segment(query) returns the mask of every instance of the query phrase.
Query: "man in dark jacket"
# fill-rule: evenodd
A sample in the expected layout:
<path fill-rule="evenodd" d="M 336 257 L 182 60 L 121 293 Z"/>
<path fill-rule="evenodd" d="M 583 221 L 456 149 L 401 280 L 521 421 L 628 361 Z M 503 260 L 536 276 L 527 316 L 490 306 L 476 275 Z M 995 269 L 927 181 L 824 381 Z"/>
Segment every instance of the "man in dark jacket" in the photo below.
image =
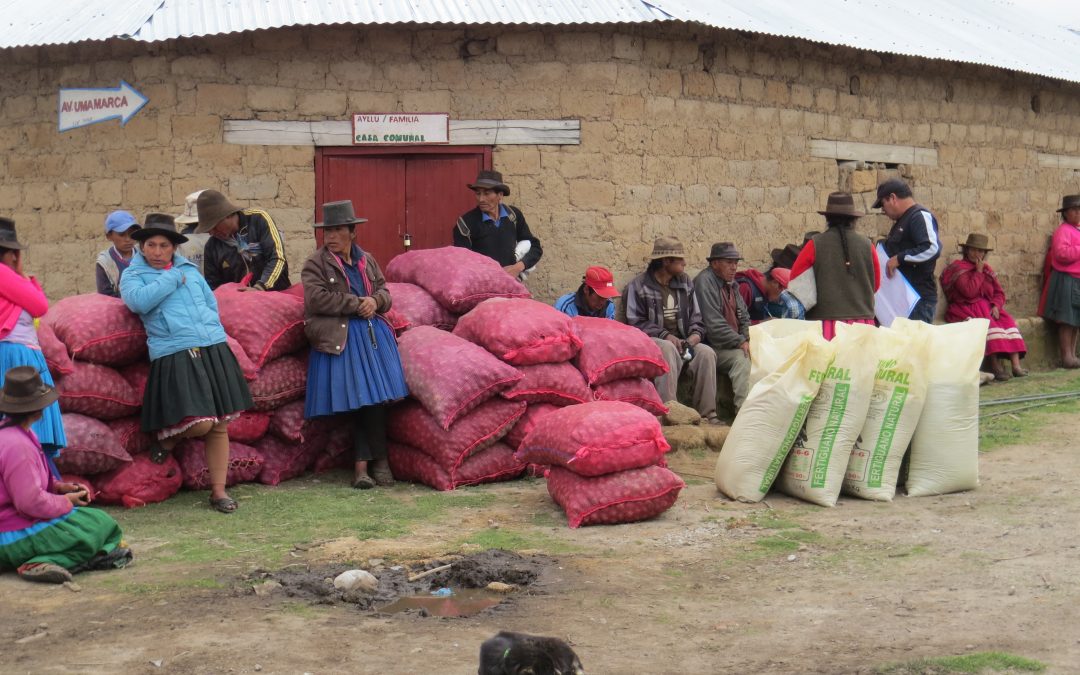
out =
<path fill-rule="evenodd" d="M 539 239 L 532 234 L 523 214 L 518 208 L 502 203 L 502 197 L 510 195 L 510 189 L 503 181 L 501 172 L 481 170 L 475 182 L 467 186 L 475 193 L 478 206 L 464 214 L 458 219 L 453 232 L 453 245 L 471 249 L 494 259 L 511 275 L 523 280 L 541 259 L 543 251 Z"/>
<path fill-rule="evenodd" d="M 290 285 L 288 267 L 281 234 L 268 213 L 256 208 L 242 209 L 232 204 L 222 193 L 215 190 L 205 190 L 196 198 L 199 224 L 195 230 L 198 234 L 207 233 L 211 235 L 204 247 L 203 272 L 208 285 L 213 289 L 225 283 L 242 283 L 252 290 L 286 290 Z"/>
<path fill-rule="evenodd" d="M 919 295 L 920 299 L 910 313 L 909 318 L 933 324 L 938 299 L 935 275 L 935 267 L 941 251 L 938 222 L 929 210 L 915 202 L 911 188 L 901 178 L 891 178 L 878 185 L 876 201 L 872 204 L 873 208 L 881 208 L 894 223 L 884 243 L 885 252 L 889 257 L 886 267 L 886 274 L 891 278 L 898 269 Z"/>
<path fill-rule="evenodd" d="M 716 414 L 716 356 L 712 348 L 702 343 L 706 334 L 693 283 L 685 272 L 685 249 L 679 240 L 672 237 L 661 237 L 655 241 L 647 269 L 632 280 L 625 291 L 626 323 L 645 332 L 658 345 L 670 371 L 653 381 L 663 402 L 675 400 L 679 375 L 683 368 L 688 368 L 693 382 L 692 405 L 708 424 L 721 424 Z"/>
<path fill-rule="evenodd" d="M 706 332 L 706 341 L 714 349 L 718 370 L 727 374 L 732 384 L 734 406 L 739 409 L 747 397 L 750 371 L 750 347 L 749 336 L 750 316 L 735 279 L 738 262 L 742 257 L 732 242 L 720 242 L 713 245 L 707 259 L 709 267 L 698 274 L 693 282 Z"/>

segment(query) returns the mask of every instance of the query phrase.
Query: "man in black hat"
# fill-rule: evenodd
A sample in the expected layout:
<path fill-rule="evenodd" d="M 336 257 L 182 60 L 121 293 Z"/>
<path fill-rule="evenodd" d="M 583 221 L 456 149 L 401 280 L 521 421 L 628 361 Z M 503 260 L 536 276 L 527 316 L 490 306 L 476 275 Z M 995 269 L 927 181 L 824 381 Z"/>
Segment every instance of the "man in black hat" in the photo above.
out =
<path fill-rule="evenodd" d="M 716 355 L 717 371 L 726 374 L 731 380 L 736 410 L 741 407 L 748 393 L 750 369 L 750 347 L 749 336 L 750 316 L 739 290 L 735 277 L 739 261 L 743 258 L 732 242 L 714 243 L 707 259 L 709 267 L 698 274 L 694 281 L 694 286 L 706 331 L 706 341 L 713 349 Z"/>
<path fill-rule="evenodd" d="M 203 262 L 203 276 L 212 290 L 228 282 L 243 283 L 251 290 L 286 290 L 290 285 L 288 266 L 282 236 L 268 213 L 258 208 L 241 209 L 230 202 L 220 191 L 204 189 L 197 198 L 198 225 L 195 229 L 196 234 L 210 233 L 211 237 L 205 244 Z"/>
<path fill-rule="evenodd" d="M 911 188 L 902 179 L 892 178 L 881 183 L 877 189 L 877 198 L 871 208 L 881 208 L 894 223 L 883 245 L 886 253 L 889 257 L 886 267 L 886 275 L 891 278 L 898 270 L 908 281 L 919 295 L 920 299 L 910 313 L 909 318 L 933 324 L 938 299 L 935 275 L 935 267 L 941 251 L 938 222 L 929 210 L 915 202 Z"/>
<path fill-rule="evenodd" d="M 464 214 L 458 219 L 453 232 L 453 245 L 470 249 L 496 260 L 512 276 L 521 278 L 539 262 L 543 252 L 539 239 L 532 234 L 521 210 L 515 207 L 502 203 L 502 197 L 510 195 L 510 189 L 503 181 L 501 173 L 496 171 L 480 171 L 475 182 L 467 186 L 476 194 L 477 207 Z"/>

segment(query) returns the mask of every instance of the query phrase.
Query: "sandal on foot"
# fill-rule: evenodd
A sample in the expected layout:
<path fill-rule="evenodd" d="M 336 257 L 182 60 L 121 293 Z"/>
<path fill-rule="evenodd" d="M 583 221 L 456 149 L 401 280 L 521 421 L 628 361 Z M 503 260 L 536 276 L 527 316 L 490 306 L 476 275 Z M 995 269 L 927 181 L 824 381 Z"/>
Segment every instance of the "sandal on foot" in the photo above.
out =
<path fill-rule="evenodd" d="M 238 503 L 230 497 L 225 497 L 217 499 L 211 497 L 209 500 L 211 507 L 222 513 L 229 514 L 234 513 L 238 508 Z"/>
<path fill-rule="evenodd" d="M 387 460 L 374 460 L 372 466 L 371 475 L 377 485 L 383 487 L 388 487 L 394 485 L 395 481 L 394 477 Z"/>
<path fill-rule="evenodd" d="M 352 480 L 351 486 L 355 489 L 365 490 L 373 488 L 376 486 L 376 480 L 366 473 Z"/>
<path fill-rule="evenodd" d="M 1013 377 L 1024 377 L 1028 375 L 1030 371 L 1023 369 L 1013 369 L 1012 372 Z"/>
<path fill-rule="evenodd" d="M 171 452 L 168 450 L 158 442 L 154 442 L 149 449 L 149 457 L 150 461 L 156 464 L 164 464 L 167 460 Z"/>
<path fill-rule="evenodd" d="M 133 561 L 133 554 L 129 548 L 122 546 L 118 546 L 108 553 L 100 552 L 91 559 L 79 565 L 72 569 L 72 573 L 79 573 L 87 571 L 95 571 L 115 569 L 119 569 L 125 567 Z"/>
<path fill-rule="evenodd" d="M 18 575 L 25 580 L 34 582 L 58 584 L 72 581 L 72 574 L 66 569 L 57 565 L 49 563 L 33 563 L 21 566 L 17 570 Z"/>

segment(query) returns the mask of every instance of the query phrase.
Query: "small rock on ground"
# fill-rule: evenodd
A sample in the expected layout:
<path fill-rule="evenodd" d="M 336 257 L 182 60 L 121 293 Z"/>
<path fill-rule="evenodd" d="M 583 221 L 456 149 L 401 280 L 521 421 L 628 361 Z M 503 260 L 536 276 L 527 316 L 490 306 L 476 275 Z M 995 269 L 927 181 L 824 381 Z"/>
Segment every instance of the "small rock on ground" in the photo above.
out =
<path fill-rule="evenodd" d="M 670 411 L 662 418 L 664 426 L 672 426 L 698 424 L 701 420 L 699 413 L 695 410 L 676 401 L 672 400 L 665 403 Z"/>
<path fill-rule="evenodd" d="M 688 425 L 681 425 L 679 426 L 671 426 L 663 428 L 663 432 L 666 439 L 671 446 L 673 452 L 681 450 L 704 449 L 706 446 L 706 431 L 702 426 Z"/>
<path fill-rule="evenodd" d="M 730 431 L 730 427 L 725 425 L 724 426 L 714 425 L 706 425 L 701 428 L 704 429 L 705 443 L 709 449 L 719 452 L 722 448 Z"/>

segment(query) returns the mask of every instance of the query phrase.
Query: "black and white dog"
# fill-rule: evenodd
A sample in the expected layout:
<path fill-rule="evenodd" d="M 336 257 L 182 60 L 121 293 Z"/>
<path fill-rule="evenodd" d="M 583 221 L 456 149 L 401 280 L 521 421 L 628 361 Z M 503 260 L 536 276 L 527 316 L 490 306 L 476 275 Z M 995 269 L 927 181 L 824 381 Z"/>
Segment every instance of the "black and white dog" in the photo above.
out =
<path fill-rule="evenodd" d="M 526 634 L 502 631 L 495 636 L 483 642 L 480 651 L 480 663 L 478 675 L 585 675 L 580 661 L 575 653 L 567 643 L 560 639 Z"/>

